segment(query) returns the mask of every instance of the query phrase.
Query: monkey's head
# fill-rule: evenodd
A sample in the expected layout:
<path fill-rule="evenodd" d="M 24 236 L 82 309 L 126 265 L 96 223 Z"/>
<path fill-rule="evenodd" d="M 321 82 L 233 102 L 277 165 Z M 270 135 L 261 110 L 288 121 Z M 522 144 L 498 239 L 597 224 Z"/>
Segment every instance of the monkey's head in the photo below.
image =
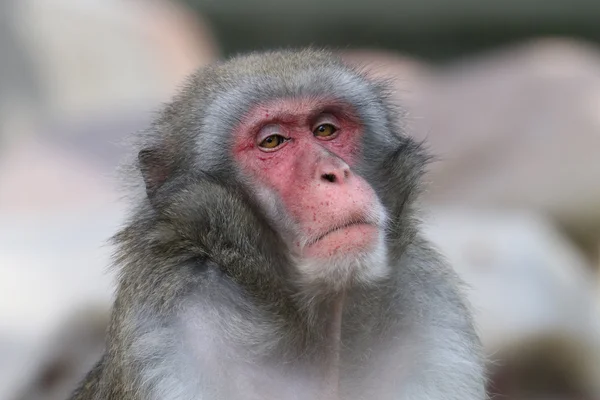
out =
<path fill-rule="evenodd" d="M 362 73 L 346 65 L 326 51 L 303 50 L 298 52 L 288 51 L 246 55 L 203 69 L 191 78 L 185 89 L 164 111 L 148 134 L 139 155 L 139 165 L 143 175 L 150 207 L 158 214 L 166 208 L 174 215 L 170 205 L 175 195 L 190 193 L 195 177 L 208 176 L 242 191 L 278 239 L 272 246 L 284 246 L 293 261 L 296 276 L 306 283 L 320 282 L 339 287 L 352 282 L 370 282 L 386 275 L 389 252 L 401 252 L 414 233 L 410 209 L 425 160 L 421 147 L 403 134 L 398 124 L 398 114 L 389 103 L 385 85 L 370 80 Z"/>

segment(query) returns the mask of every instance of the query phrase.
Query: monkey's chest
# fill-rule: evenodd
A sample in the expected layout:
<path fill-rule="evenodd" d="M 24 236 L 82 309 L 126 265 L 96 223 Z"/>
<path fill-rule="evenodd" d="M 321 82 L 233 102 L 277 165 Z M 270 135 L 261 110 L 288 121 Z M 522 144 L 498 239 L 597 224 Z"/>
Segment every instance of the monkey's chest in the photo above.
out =
<path fill-rule="evenodd" d="M 392 344 L 387 348 L 357 339 L 342 344 L 338 363 L 329 363 L 327 353 L 320 357 L 302 359 L 280 358 L 268 354 L 272 344 L 265 342 L 261 344 L 254 343 L 248 348 L 241 348 L 229 341 L 225 340 L 223 336 L 210 338 L 203 336 L 197 340 L 189 354 L 193 354 L 192 363 L 183 369 L 194 372 L 196 381 L 195 390 L 201 393 L 210 394 L 209 398 L 237 400 L 261 399 L 266 400 L 319 399 L 333 387 L 339 392 L 340 397 L 348 400 L 374 398 L 384 400 L 390 397 L 401 383 L 403 374 L 398 361 L 401 357 L 400 348 Z M 265 354 L 261 354 L 261 347 Z"/>

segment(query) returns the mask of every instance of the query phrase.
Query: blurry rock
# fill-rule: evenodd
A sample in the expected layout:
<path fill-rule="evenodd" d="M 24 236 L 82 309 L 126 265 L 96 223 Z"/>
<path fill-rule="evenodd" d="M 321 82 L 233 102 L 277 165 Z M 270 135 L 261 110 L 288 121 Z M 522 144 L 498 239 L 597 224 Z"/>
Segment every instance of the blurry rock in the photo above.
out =
<path fill-rule="evenodd" d="M 341 52 L 341 57 L 350 64 L 357 66 L 375 78 L 380 79 L 389 80 L 397 97 L 403 105 L 407 106 L 414 97 L 418 95 L 424 82 L 428 80 L 433 72 L 430 66 L 426 63 L 408 56 L 379 50 L 361 49 L 363 50 L 347 50 Z"/>
<path fill-rule="evenodd" d="M 477 212 L 472 210 L 445 208 L 430 212 L 425 224 L 426 234 L 449 260 L 467 283 L 469 295 L 486 350 L 492 361 L 492 371 L 500 370 L 510 382 L 504 382 L 504 388 L 521 389 L 538 378 L 567 388 L 573 386 L 596 399 L 600 394 L 600 309 L 597 296 L 598 286 L 583 256 L 544 218 L 534 213 L 500 212 Z M 518 374 L 508 372 L 520 369 L 531 374 L 517 382 Z M 557 377 L 565 379 L 562 385 Z"/>
<path fill-rule="evenodd" d="M 344 50 L 340 54 L 343 60 L 349 64 L 355 66 L 375 79 L 388 83 L 391 90 L 391 95 L 395 104 L 399 106 L 397 110 L 400 116 L 399 127 L 407 133 L 420 132 L 424 121 L 421 121 L 423 114 L 417 105 L 422 104 L 426 88 L 435 76 L 435 69 L 425 62 L 406 55 L 381 50 L 365 49 Z M 414 112 L 420 110 L 420 114 Z"/>
<path fill-rule="evenodd" d="M 54 357 L 47 353 L 57 347 L 50 339 L 65 326 L 65 320 L 89 304 L 101 310 L 108 310 L 112 300 L 114 271 L 109 269 L 112 249 L 107 243 L 107 239 L 115 233 L 123 218 L 122 211 L 107 206 L 56 210 L 50 213 L 38 210 L 20 213 L 14 212 L 0 212 L 0 369 L 0 399 L 6 399 L 30 380 L 42 361 Z M 6 347 L 10 348 L 9 352 L 2 351 Z M 87 313 L 87 306 L 82 312 Z"/>
<path fill-rule="evenodd" d="M 7 14 L 2 25 L 15 38 L 8 44 L 29 55 L 29 64 L 3 71 L 2 82 L 12 82 L 13 76 L 22 69 L 36 71 L 37 75 L 29 77 L 38 85 L 38 104 L 10 101 L 0 102 L 0 129 L 5 137 L 0 172 L 0 209 L 21 210 L 60 207 L 64 208 L 96 206 L 114 201 L 112 174 L 125 153 L 120 143 L 133 132 L 147 126 L 151 117 L 150 111 L 170 96 L 183 77 L 198 67 L 214 60 L 217 54 L 211 34 L 203 21 L 199 21 L 174 2 L 143 2 L 50 0 L 45 2 L 28 1 L 10 2 L 3 6 Z"/>
<path fill-rule="evenodd" d="M 97 112 L 132 110 L 150 110 L 155 108 L 159 102 L 167 100 L 184 77 L 196 68 L 212 61 L 219 55 L 209 28 L 176 1 L 128 1 L 108 0 L 98 1 L 56 0 L 44 1 L 22 0 L 12 10 L 13 25 L 21 42 L 31 56 L 38 83 L 42 91 L 40 110 L 54 120 L 80 119 Z"/>
<path fill-rule="evenodd" d="M 599 399 L 597 390 L 598 368 L 591 363 L 598 361 L 589 357 L 589 348 L 568 336 L 557 336 L 550 335 L 534 338 L 529 338 L 502 349 L 493 356 L 500 361 L 490 367 L 488 371 L 489 383 L 489 392 L 496 395 L 491 399 L 518 400 L 595 400 Z"/>
<path fill-rule="evenodd" d="M 185 76 L 200 66 L 213 61 L 219 54 L 206 24 L 177 3 L 162 1 L 120 1 L 116 0 L 80 2 L 76 0 L 24 1 L 11 1 L 0 8 L 9 15 L 0 19 L 0 28 L 13 33 L 9 44 L 30 56 L 29 63 L 19 59 L 24 70 L 36 72 L 28 77 L 37 84 L 37 105 L 30 95 L 26 101 L 3 101 L 0 94 L 0 137 L 4 136 L 0 168 L 0 210 L 20 211 L 59 208 L 63 209 L 95 207 L 116 201 L 114 174 L 127 149 L 122 143 L 134 132 L 149 126 L 153 111 L 169 98 Z M 20 68 L 2 69 L 2 81 L 11 82 Z"/>
<path fill-rule="evenodd" d="M 109 315 L 106 309 L 96 309 L 92 307 L 84 309 L 72 316 L 51 339 L 47 342 L 34 361 L 37 365 L 31 368 L 31 374 L 24 378 L 17 396 L 9 396 L 14 400 L 63 400 L 69 397 L 83 377 L 100 359 L 105 347 L 105 333 L 108 327 Z"/>
<path fill-rule="evenodd" d="M 6 145 L 9 134 L 14 136 L 14 127 L 22 125 L 31 119 L 35 105 L 41 97 L 41 89 L 33 65 L 32 58 L 27 49 L 21 42 L 16 32 L 14 21 L 15 9 L 18 5 L 18 0 L 2 0 L 0 4 L 0 52 L 2 56 L 0 60 L 0 158 Z"/>
<path fill-rule="evenodd" d="M 123 216 L 119 209 L 97 208 L 91 212 L 87 210 L 76 210 L 51 213 L 31 212 L 26 214 L 10 213 L 0 213 L 0 333 L 26 340 L 37 341 L 49 332 L 56 329 L 56 324 L 71 314 L 82 304 L 92 303 L 109 306 L 112 299 L 113 279 L 114 271 L 110 269 L 112 248 L 106 243 L 122 222 Z"/>
<path fill-rule="evenodd" d="M 600 48 L 572 41 L 547 39 L 536 41 L 460 62 L 447 68 L 424 87 L 420 103 L 413 105 L 412 112 L 426 122 L 415 135 L 426 139 L 439 160 L 430 166 L 430 186 L 425 198 L 431 204 L 456 204 L 472 206 L 533 209 L 548 214 L 569 228 L 584 235 L 591 234 L 590 249 L 597 250 L 597 239 L 600 235 Z"/>
<path fill-rule="evenodd" d="M 115 204 L 118 199 L 114 184 L 109 175 L 102 175 L 100 168 L 83 155 L 44 141 L 36 141 L 31 137 L 18 140 L 14 140 L 10 151 L 0 159 L 0 210 L 7 212 L 48 211 L 57 209 L 74 211 Z"/>

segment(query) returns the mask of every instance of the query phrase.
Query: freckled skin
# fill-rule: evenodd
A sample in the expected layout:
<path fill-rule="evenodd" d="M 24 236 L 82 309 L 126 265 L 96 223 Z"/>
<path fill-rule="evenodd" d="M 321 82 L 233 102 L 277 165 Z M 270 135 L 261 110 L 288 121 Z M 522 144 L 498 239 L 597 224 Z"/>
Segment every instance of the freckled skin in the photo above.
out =
<path fill-rule="evenodd" d="M 379 228 L 368 224 L 356 224 L 329 232 L 368 213 L 375 203 L 376 197 L 370 185 L 351 170 L 356 160 L 362 134 L 361 126 L 347 105 L 333 103 L 326 100 L 285 99 L 257 106 L 246 115 L 242 123 L 235 131 L 234 156 L 244 172 L 277 193 L 290 217 L 311 244 L 302 250 L 302 256 L 313 258 L 328 258 L 340 252 L 363 250 L 374 243 Z M 258 145 L 262 139 L 258 133 L 266 125 L 276 125 L 288 140 L 271 151 L 265 151 Z M 314 135 L 315 122 L 322 113 L 334 114 L 336 121 L 336 136 L 331 139 L 325 139 Z M 326 179 L 326 175 L 333 176 L 334 182 Z"/>

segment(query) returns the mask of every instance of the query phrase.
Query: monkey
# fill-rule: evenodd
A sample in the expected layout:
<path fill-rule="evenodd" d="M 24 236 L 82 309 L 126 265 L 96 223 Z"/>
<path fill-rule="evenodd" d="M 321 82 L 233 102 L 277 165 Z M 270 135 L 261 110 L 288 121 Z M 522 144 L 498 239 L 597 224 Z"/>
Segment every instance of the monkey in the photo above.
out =
<path fill-rule="evenodd" d="M 430 158 L 424 144 L 411 139 L 403 127 L 401 107 L 391 102 L 387 82 L 371 79 L 363 69 L 345 64 L 333 50 L 305 48 L 243 53 L 201 68 L 191 75 L 174 97 L 161 109 L 150 127 L 136 136 L 129 177 L 139 184 L 129 218 L 113 238 L 118 281 L 104 355 L 71 395 L 73 400 L 202 399 L 327 399 L 481 400 L 485 398 L 485 371 L 481 346 L 461 280 L 438 252 L 420 235 L 418 200 L 422 178 Z"/>

